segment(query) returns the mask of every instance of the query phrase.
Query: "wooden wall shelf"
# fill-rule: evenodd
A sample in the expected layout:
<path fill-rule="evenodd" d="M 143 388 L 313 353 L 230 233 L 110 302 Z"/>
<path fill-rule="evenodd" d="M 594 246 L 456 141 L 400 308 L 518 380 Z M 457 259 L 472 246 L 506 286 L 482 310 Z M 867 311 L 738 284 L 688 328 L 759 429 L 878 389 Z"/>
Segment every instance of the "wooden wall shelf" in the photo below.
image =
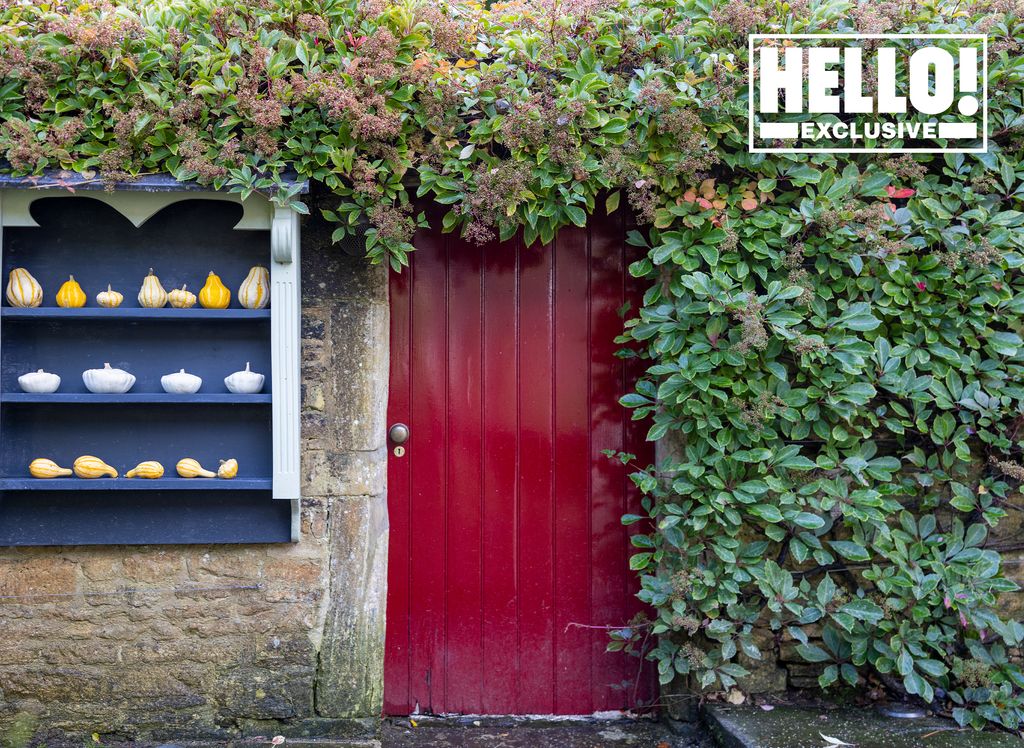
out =
<path fill-rule="evenodd" d="M 297 215 L 254 194 L 245 200 L 224 193 L 174 192 L 72 195 L 56 189 L 24 190 L 0 188 L 0 257 L 4 287 L 12 267 L 28 268 L 44 288 L 41 308 L 0 307 L 0 545 L 268 542 L 299 539 L 299 301 Z M 151 266 L 167 291 L 184 285 L 197 294 L 212 270 L 232 292 L 232 306 L 223 310 L 139 307 L 135 296 Z M 27 473 L 30 460 L 46 456 L 67 468 L 81 454 L 93 454 L 115 467 L 123 477 L 115 479 L 34 479 Z M 87 392 L 80 373 L 107 363 L 135 374 L 137 381 L 129 394 L 100 395 Z M 239 284 L 254 264 L 271 268 L 271 308 L 260 310 L 241 309 L 236 297 Z M 192 456 L 210 470 L 222 459 L 237 458 L 240 468 L 236 479 L 181 479 L 174 474 L 177 460 Z M 223 378 L 248 364 L 266 377 L 263 392 L 251 395 L 228 393 Z M 62 382 L 56 394 L 22 393 L 17 376 L 40 369 L 61 375 Z M 200 391 L 192 396 L 163 393 L 160 376 L 183 369 L 204 378 Z M 85 308 L 67 309 L 55 306 L 55 293 L 71 273 L 89 296 Z M 160 480 L 126 479 L 122 475 L 143 460 L 160 460 L 166 471 Z M 122 307 L 98 308 L 94 296 L 109 285 L 124 295 Z"/>

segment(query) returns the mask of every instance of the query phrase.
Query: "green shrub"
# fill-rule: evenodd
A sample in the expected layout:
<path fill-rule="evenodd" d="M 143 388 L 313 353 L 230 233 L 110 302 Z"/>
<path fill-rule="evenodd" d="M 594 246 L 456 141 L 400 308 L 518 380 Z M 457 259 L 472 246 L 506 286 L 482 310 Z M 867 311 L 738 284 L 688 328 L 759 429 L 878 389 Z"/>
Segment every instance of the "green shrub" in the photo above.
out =
<path fill-rule="evenodd" d="M 0 3 L 0 149 L 15 174 L 57 167 L 113 180 L 159 171 L 244 193 L 259 190 L 305 211 L 282 177 L 291 171 L 323 183 L 337 197 L 335 239 L 365 229 L 370 257 L 404 266 L 418 216 L 408 189 L 450 208 L 442 225 L 479 242 L 523 231 L 528 241 L 549 242 L 560 225 L 584 225 L 590 212 L 629 208 L 641 224 L 630 240 L 648 251 L 631 269 L 651 286 L 620 342 L 650 365 L 625 405 L 653 423 L 650 436 L 678 446 L 664 463 L 635 471 L 646 513 L 631 562 L 657 615 L 646 631 L 664 635 L 652 651 L 664 682 L 685 673 L 705 687 L 731 687 L 744 672 L 737 656 L 758 657 L 753 629 L 766 626 L 824 669 L 820 684 L 880 682 L 950 709 L 960 723 L 1020 726 L 1024 677 L 1010 656 L 1021 645 L 1024 627 L 999 616 L 999 595 L 1014 590 L 988 538 L 1024 477 L 1021 456 L 1024 422 L 1022 310 L 1024 67 L 1020 0 L 869 2 L 810 0 L 711 3 L 706 0 L 548 0 L 492 6 L 388 0 L 25 4 Z M 991 149 L 985 155 L 747 154 L 746 34 L 753 31 L 982 32 L 990 34 Z"/>

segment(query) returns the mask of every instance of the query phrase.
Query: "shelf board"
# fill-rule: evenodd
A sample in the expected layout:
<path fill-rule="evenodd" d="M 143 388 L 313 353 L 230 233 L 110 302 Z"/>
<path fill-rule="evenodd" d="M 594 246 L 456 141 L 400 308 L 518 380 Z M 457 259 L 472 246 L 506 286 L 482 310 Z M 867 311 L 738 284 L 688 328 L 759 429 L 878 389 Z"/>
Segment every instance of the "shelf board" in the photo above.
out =
<path fill-rule="evenodd" d="M 0 478 L 0 491 L 30 490 L 65 491 L 95 490 L 100 491 L 131 490 L 201 491 L 222 490 L 272 490 L 272 478 L 238 478 L 234 479 L 200 478 L 187 479 L 169 476 L 158 479 L 125 478 L 121 477 L 116 479 L 106 478 L 89 479 L 71 478 L 38 479 L 30 477 L 8 477 Z"/>
<path fill-rule="evenodd" d="M 82 393 L 51 393 L 47 394 L 14 392 L 0 393 L 0 402 L 5 403 L 72 404 L 199 404 L 270 404 L 273 397 L 269 394 L 249 394 L 213 393 L 181 394 L 151 393 L 102 394 Z"/>
<path fill-rule="evenodd" d="M 271 316 L 271 309 L 252 310 L 246 309 L 215 309 L 193 308 L 187 309 L 165 308 L 111 308 L 94 307 L 72 308 L 48 307 L 26 308 L 0 307 L 0 318 L 14 320 L 54 320 L 63 321 L 78 320 L 133 321 L 250 321 L 269 320 Z"/>

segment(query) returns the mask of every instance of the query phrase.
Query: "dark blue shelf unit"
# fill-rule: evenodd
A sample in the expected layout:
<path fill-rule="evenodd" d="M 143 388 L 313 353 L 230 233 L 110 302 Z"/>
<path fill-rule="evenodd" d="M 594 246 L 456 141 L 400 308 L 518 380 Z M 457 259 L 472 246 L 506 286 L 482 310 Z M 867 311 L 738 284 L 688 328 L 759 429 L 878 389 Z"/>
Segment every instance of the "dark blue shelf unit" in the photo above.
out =
<path fill-rule="evenodd" d="M 136 297 L 144 277 L 152 266 L 167 291 L 185 284 L 197 295 L 212 269 L 234 293 L 252 265 L 270 265 L 269 231 L 233 229 L 243 211 L 239 205 L 222 201 L 185 200 L 166 207 L 137 228 L 109 205 L 86 198 L 44 198 L 30 206 L 38 227 L 4 227 L 2 282 L 13 267 L 26 267 L 44 287 L 44 306 L 30 310 L 0 306 L 0 545 L 254 543 L 291 541 L 291 503 L 273 500 L 271 311 L 240 309 L 236 298 L 226 310 L 139 308 Z M 96 455 L 123 474 L 143 460 L 159 460 L 167 471 L 162 479 L 34 479 L 27 474 L 30 460 L 44 456 L 67 468 L 82 454 Z M 87 392 L 80 373 L 108 362 L 137 376 L 133 390 L 123 395 L 98 395 Z M 183 457 L 193 457 L 214 471 L 220 459 L 236 458 L 240 466 L 237 479 L 178 479 L 173 466 Z M 264 390 L 255 396 L 228 393 L 223 377 L 246 366 L 266 376 Z M 21 393 L 17 376 L 42 368 L 63 378 L 57 394 Z M 183 369 L 204 378 L 201 390 L 193 396 L 164 394 L 159 377 Z M 71 273 L 89 296 L 86 308 L 56 308 L 55 293 Z M 111 310 L 96 306 L 95 295 L 109 284 L 125 296 L 122 306 Z"/>

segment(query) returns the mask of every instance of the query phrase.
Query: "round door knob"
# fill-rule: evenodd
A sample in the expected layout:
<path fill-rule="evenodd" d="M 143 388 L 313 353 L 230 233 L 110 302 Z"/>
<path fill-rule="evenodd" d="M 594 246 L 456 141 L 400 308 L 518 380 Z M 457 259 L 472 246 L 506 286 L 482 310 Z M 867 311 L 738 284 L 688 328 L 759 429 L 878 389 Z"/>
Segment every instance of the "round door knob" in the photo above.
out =
<path fill-rule="evenodd" d="M 403 444 L 408 440 L 410 433 L 409 427 L 402 423 L 396 423 L 390 427 L 388 434 L 391 441 L 395 444 Z"/>

